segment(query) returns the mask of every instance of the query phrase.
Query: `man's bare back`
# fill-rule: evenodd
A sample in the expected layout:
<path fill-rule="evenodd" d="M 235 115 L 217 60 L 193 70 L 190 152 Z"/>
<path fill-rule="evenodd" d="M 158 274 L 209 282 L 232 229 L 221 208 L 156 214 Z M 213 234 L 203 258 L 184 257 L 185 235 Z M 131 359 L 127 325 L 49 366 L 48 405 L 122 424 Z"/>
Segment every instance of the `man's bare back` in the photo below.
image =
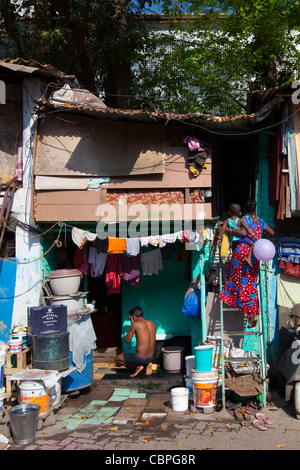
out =
<path fill-rule="evenodd" d="M 116 364 L 123 365 L 130 367 L 136 367 L 135 372 L 130 377 L 134 377 L 146 367 L 146 375 L 152 375 L 152 362 L 154 355 L 156 332 L 155 324 L 152 321 L 143 319 L 143 311 L 139 306 L 132 310 L 137 314 L 130 314 L 131 325 L 125 338 L 126 343 L 130 343 L 134 335 L 136 336 L 136 354 L 124 353 L 116 356 Z"/>

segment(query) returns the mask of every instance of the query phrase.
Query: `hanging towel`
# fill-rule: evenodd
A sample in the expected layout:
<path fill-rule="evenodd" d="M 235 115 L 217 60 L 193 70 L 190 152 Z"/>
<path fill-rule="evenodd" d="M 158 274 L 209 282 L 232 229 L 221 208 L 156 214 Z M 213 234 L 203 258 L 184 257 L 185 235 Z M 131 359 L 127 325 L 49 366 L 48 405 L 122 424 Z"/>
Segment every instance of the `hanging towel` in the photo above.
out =
<path fill-rule="evenodd" d="M 277 304 L 283 307 L 292 308 L 295 304 L 300 303 L 300 279 L 288 274 L 282 273 L 277 275 Z"/>
<path fill-rule="evenodd" d="M 143 269 L 143 275 L 147 275 L 158 274 L 158 271 L 162 269 L 162 257 L 160 248 L 157 248 L 152 251 L 146 252 L 141 254 L 141 261 Z"/>
<path fill-rule="evenodd" d="M 125 252 L 126 252 L 126 238 L 122 238 L 108 237 L 108 248 L 107 253 L 110 254 L 121 254 Z"/>
<path fill-rule="evenodd" d="M 71 234 L 73 242 L 80 248 L 88 241 L 93 241 L 96 239 L 97 235 L 92 233 L 91 232 L 82 230 L 75 227 L 71 229 L 73 230 L 72 231 Z"/>
<path fill-rule="evenodd" d="M 127 255 L 133 256 L 137 256 L 139 254 L 140 250 L 140 243 L 139 238 L 127 238 L 126 241 L 126 249 Z"/>
<path fill-rule="evenodd" d="M 300 239 L 295 238 L 287 236 L 281 236 L 279 240 L 279 251 L 278 249 L 279 258 L 285 261 L 287 261 L 291 263 L 300 263 Z"/>
<path fill-rule="evenodd" d="M 100 252 L 98 253 L 95 247 L 90 247 L 89 252 L 88 260 L 90 267 L 91 276 L 94 277 L 98 277 L 102 276 L 103 273 L 106 265 L 107 257 L 107 253 L 102 253 Z"/>
<path fill-rule="evenodd" d="M 149 245 L 150 239 L 149 235 L 148 237 L 139 237 L 140 243 L 141 246 L 148 247 Z"/>

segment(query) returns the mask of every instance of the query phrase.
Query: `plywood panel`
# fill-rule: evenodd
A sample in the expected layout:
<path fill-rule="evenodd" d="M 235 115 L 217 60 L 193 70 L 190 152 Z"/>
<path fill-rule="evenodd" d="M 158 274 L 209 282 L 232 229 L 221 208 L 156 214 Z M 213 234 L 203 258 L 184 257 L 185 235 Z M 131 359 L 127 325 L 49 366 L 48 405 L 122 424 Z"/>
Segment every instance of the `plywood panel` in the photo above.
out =
<path fill-rule="evenodd" d="M 146 124 L 106 121 L 98 119 L 94 120 L 86 117 L 59 114 L 54 116 L 50 115 L 44 118 L 39 127 L 39 136 L 36 149 L 35 175 L 76 176 L 118 176 L 163 173 L 165 167 L 164 138 L 164 127 Z"/>
<path fill-rule="evenodd" d="M 111 182 L 106 185 L 107 188 L 112 189 L 119 189 L 158 188 L 183 188 L 187 187 L 192 188 L 210 188 L 212 185 L 212 158 L 210 154 L 207 159 L 207 168 L 202 170 L 199 176 L 195 177 L 191 175 L 186 165 L 186 160 L 188 151 L 187 147 L 166 147 L 165 156 L 165 174 L 148 176 L 147 175 L 128 178 L 112 178 Z"/>
<path fill-rule="evenodd" d="M 70 190 L 74 189 L 79 190 L 83 190 L 87 189 L 89 183 L 91 178 L 89 177 L 66 177 L 44 176 L 35 176 L 35 190 Z"/>
<path fill-rule="evenodd" d="M 211 219 L 211 204 L 179 204 L 169 205 L 165 204 L 116 206 L 101 203 L 102 199 L 102 190 L 98 191 L 58 191 L 37 193 L 36 197 L 35 214 L 36 222 L 69 221 L 100 221 L 104 216 L 106 221 L 138 220 L 156 220 L 199 220 L 199 218 Z"/>

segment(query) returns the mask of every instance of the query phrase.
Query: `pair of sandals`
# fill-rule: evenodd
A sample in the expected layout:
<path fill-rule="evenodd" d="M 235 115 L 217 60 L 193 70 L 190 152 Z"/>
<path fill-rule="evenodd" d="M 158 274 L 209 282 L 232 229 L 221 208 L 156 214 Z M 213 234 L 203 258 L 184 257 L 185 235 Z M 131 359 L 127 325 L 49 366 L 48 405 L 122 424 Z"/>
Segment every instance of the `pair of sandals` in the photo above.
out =
<path fill-rule="evenodd" d="M 273 423 L 273 421 L 266 415 L 262 413 L 256 413 L 255 416 L 256 419 L 253 422 L 253 426 L 262 431 L 266 431 L 268 429 L 266 425 L 272 425 Z"/>
<path fill-rule="evenodd" d="M 234 411 L 234 416 L 237 421 L 251 421 L 252 414 L 250 409 L 246 406 L 244 407 L 240 407 Z"/>

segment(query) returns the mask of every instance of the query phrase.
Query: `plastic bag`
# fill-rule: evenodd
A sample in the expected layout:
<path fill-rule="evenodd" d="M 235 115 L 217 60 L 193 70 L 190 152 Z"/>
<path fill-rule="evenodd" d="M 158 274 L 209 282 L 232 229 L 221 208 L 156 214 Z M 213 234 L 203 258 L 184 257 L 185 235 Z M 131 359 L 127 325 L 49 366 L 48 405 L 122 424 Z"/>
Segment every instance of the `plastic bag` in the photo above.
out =
<path fill-rule="evenodd" d="M 191 284 L 185 296 L 182 308 L 182 312 L 184 316 L 199 318 L 201 317 L 201 301 L 200 278 L 200 274 L 198 274 Z"/>

